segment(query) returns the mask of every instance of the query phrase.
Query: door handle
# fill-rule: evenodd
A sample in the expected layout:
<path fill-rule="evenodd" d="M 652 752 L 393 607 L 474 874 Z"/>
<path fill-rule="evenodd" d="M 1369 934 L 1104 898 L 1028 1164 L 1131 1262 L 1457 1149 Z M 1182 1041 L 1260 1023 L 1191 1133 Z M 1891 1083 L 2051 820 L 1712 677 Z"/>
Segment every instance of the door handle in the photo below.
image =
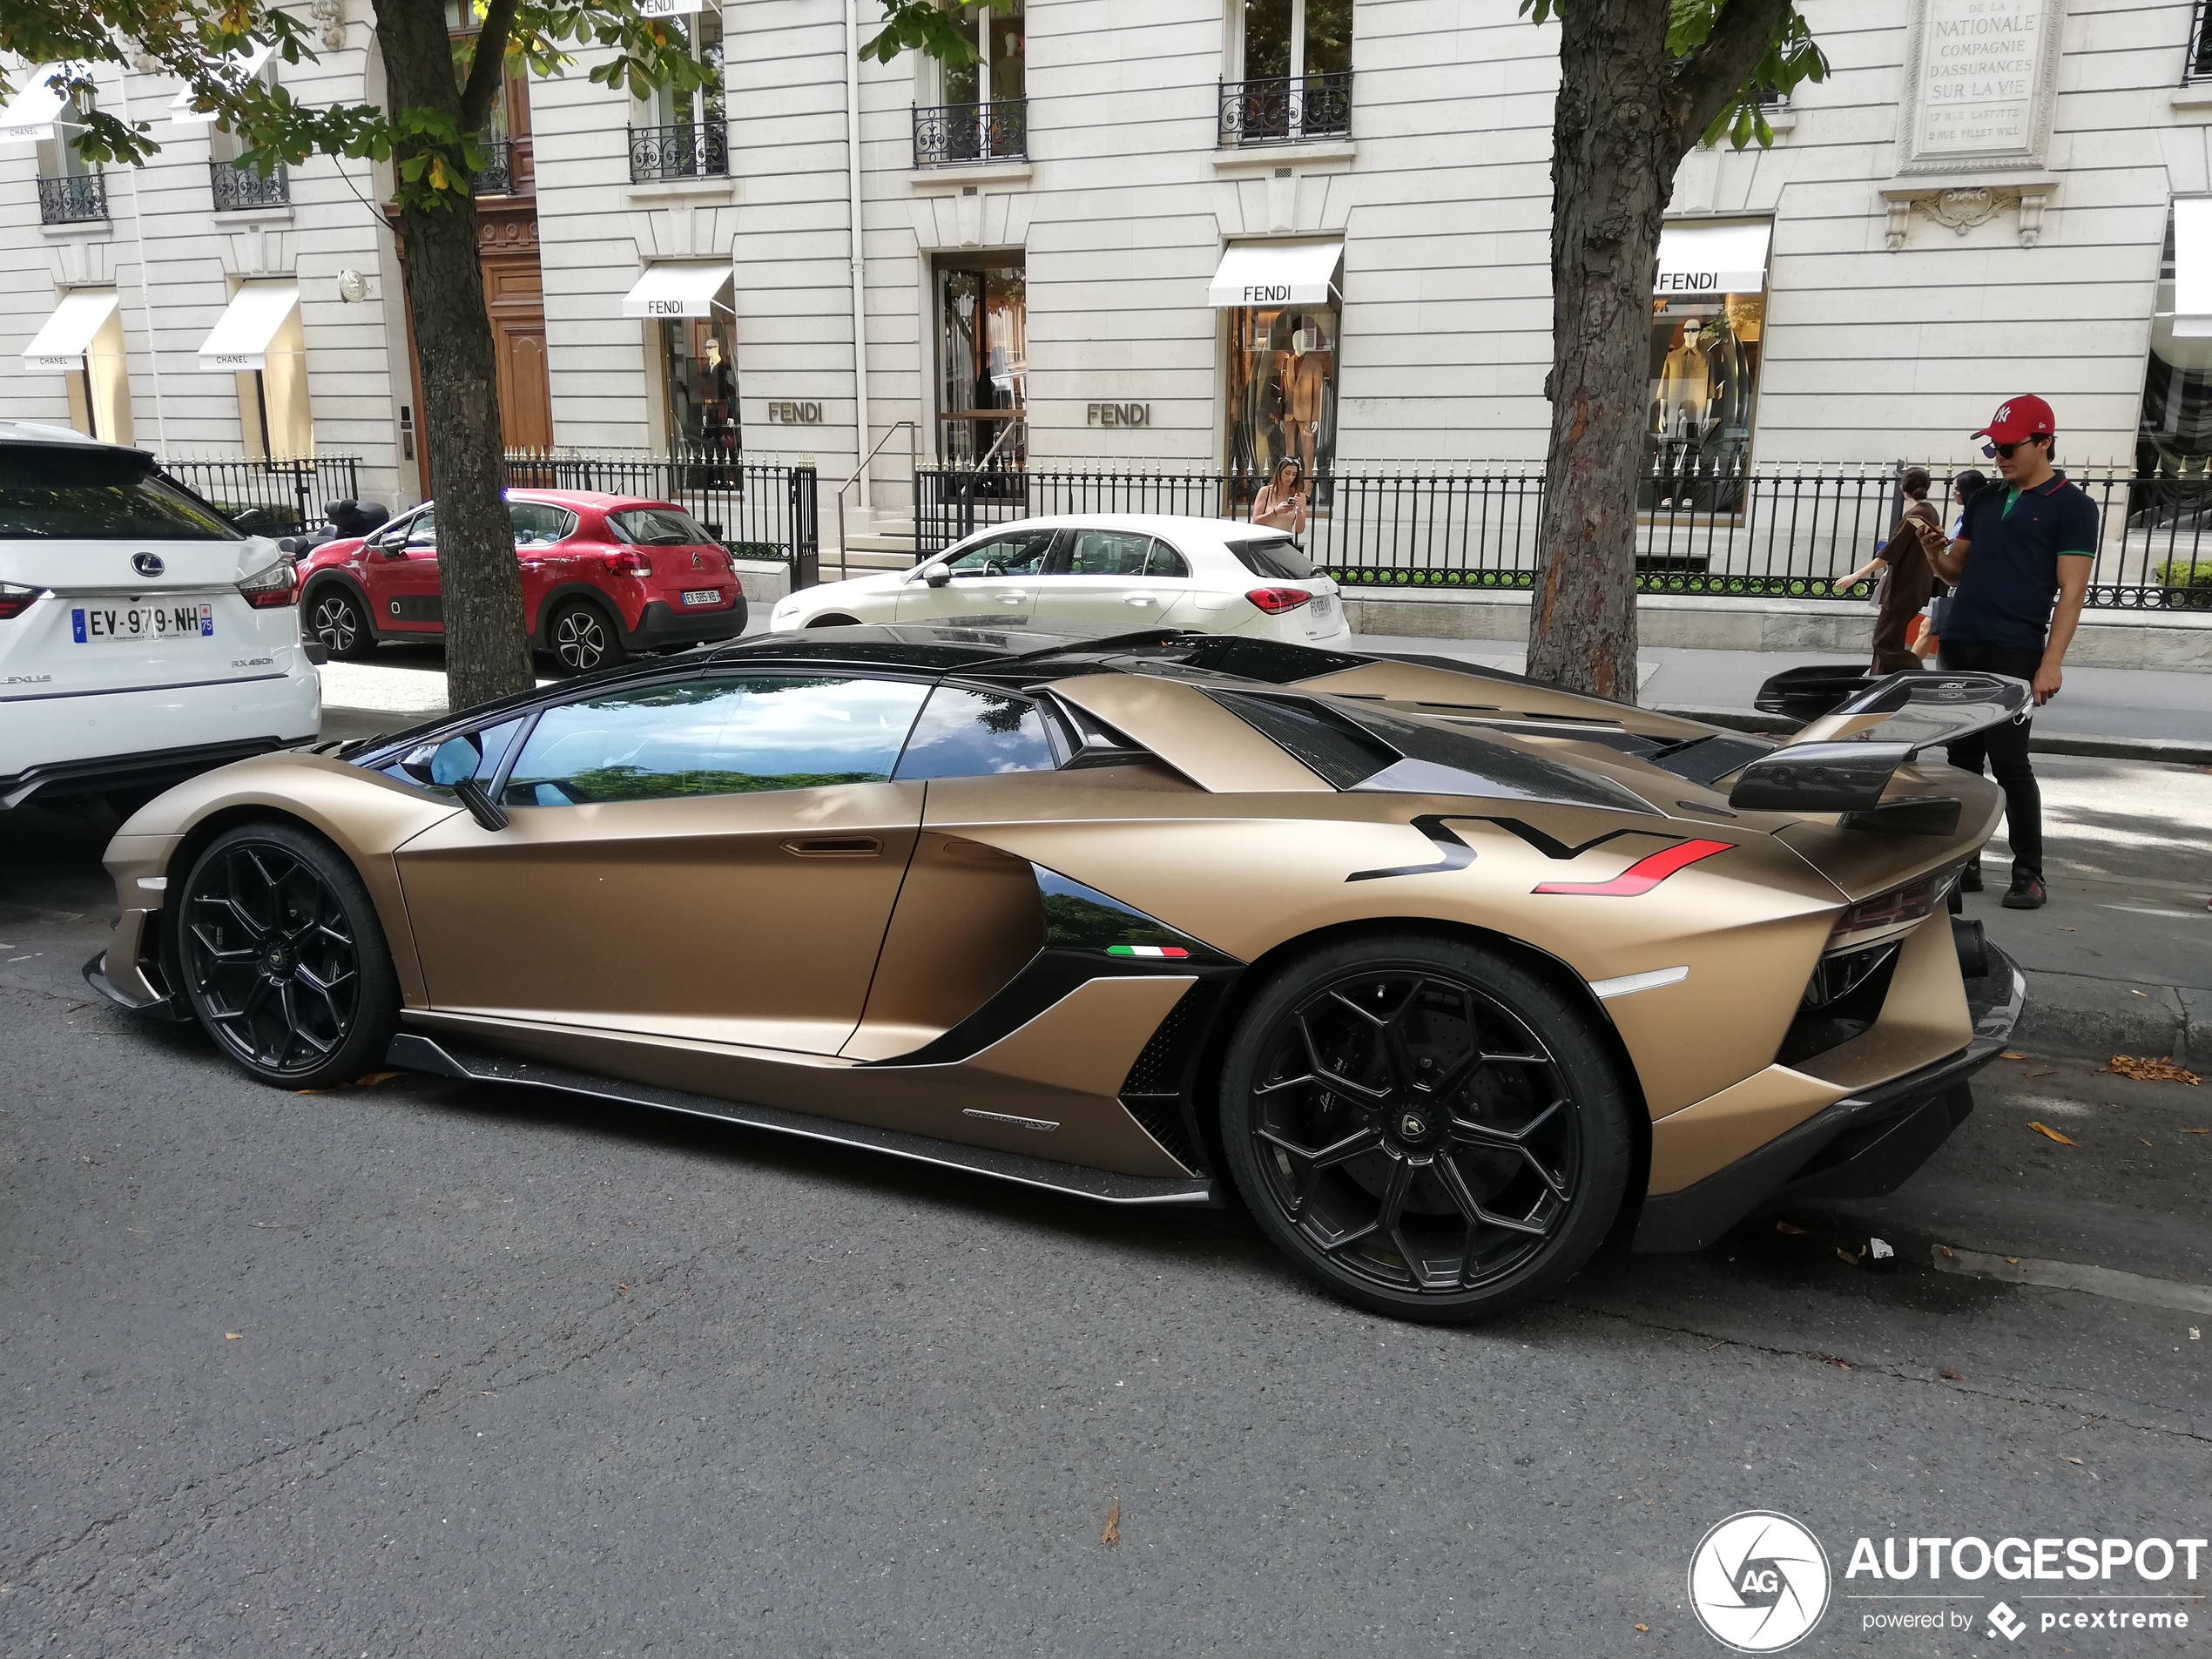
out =
<path fill-rule="evenodd" d="M 786 840 L 781 845 L 787 853 L 799 857 L 873 857 L 880 853 L 883 846 L 880 838 L 870 836 L 853 837 L 813 837 Z"/>
<path fill-rule="evenodd" d="M 1025 590 L 1001 591 L 997 597 L 1000 603 L 1007 604 L 1021 604 L 1027 600 L 1028 596 Z"/>
<path fill-rule="evenodd" d="M 1148 606 L 1156 602 L 1151 596 L 1143 595 L 1125 595 L 1125 603 L 1132 606 L 1142 607 Z"/>

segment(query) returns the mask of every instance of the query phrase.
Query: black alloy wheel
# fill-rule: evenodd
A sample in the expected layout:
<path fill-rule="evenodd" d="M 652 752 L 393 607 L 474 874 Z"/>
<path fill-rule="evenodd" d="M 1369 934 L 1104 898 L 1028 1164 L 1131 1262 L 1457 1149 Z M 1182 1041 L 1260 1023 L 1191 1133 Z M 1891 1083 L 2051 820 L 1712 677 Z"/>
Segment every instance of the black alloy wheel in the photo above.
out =
<path fill-rule="evenodd" d="M 333 657 L 351 658 L 372 655 L 377 644 L 373 629 L 359 601 L 347 589 L 332 583 L 319 590 L 311 602 L 307 617 L 307 635 L 324 644 Z"/>
<path fill-rule="evenodd" d="M 1453 1323 L 1488 1317 L 1565 1283 L 1602 1243 L 1620 1210 L 1631 1158 L 1625 1106 L 1612 1066 L 1582 1015 L 1548 984 L 1503 956 L 1441 936 L 1398 933 L 1327 946 L 1286 964 L 1247 1008 L 1229 1046 L 1221 1097 L 1224 1147 L 1235 1181 L 1262 1228 L 1308 1273 L 1345 1298 L 1399 1317 Z"/>
<path fill-rule="evenodd" d="M 858 625 L 857 619 L 848 616 L 833 613 L 814 618 L 805 625 L 809 629 L 813 629 Z"/>
<path fill-rule="evenodd" d="M 548 629 L 549 644 L 561 666 L 570 672 L 580 673 L 616 666 L 627 659 L 614 624 L 601 607 L 588 601 L 573 601 L 558 610 Z"/>
<path fill-rule="evenodd" d="M 368 894 L 349 863 L 330 845 L 291 825 L 266 821 L 239 826 L 217 838 L 195 860 L 184 885 L 175 925 L 175 957 L 187 1000 L 203 1028 L 227 1055 L 263 1082 L 301 1089 L 350 1080 L 382 1060 L 397 1025 L 398 990 L 391 959 Z"/>

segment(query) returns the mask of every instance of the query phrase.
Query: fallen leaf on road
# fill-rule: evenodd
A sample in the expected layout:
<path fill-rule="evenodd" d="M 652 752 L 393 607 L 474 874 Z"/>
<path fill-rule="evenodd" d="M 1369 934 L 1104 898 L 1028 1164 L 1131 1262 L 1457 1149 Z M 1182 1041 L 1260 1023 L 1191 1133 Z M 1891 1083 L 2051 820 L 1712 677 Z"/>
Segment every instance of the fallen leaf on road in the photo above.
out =
<path fill-rule="evenodd" d="M 1939 1246 L 1941 1254 L 1947 1258 L 1955 1258 L 1955 1253 L 1949 1246 Z"/>
<path fill-rule="evenodd" d="M 2141 1081 L 2161 1081 L 2183 1082 L 2193 1086 L 2202 1083 L 2198 1075 L 2177 1065 L 2169 1055 L 2155 1059 L 2115 1055 L 2108 1062 L 2107 1071 Z"/>
<path fill-rule="evenodd" d="M 385 1070 L 368 1073 L 352 1081 L 347 1087 L 364 1087 L 376 1085 L 400 1076 L 400 1072 L 394 1070 Z"/>
<path fill-rule="evenodd" d="M 2020 1060 L 2027 1057 L 2022 1053 L 2016 1051 L 2004 1051 L 2000 1057 L 2007 1060 Z"/>
<path fill-rule="evenodd" d="M 1633 1628 L 1640 1633 L 1647 1633 L 1649 1626 L 1637 1622 Z"/>
<path fill-rule="evenodd" d="M 225 1339 L 231 1340 L 242 1339 L 242 1333 L 237 1332 L 225 1332 Z"/>
<path fill-rule="evenodd" d="M 2018 1264 L 2020 1258 L 2007 1257 L 2004 1258 L 2009 1264 Z"/>
<path fill-rule="evenodd" d="M 2030 1130 L 2039 1133 L 2056 1143 L 2068 1146 L 2076 1146 L 2078 1143 L 2065 1135 L 2038 1121 L 2031 1121 L 2027 1126 Z"/>
<path fill-rule="evenodd" d="M 2080 1458 L 2074 1456 L 2066 1456 L 2063 1460 L 2072 1465 L 2081 1466 L 2084 1460 Z"/>
<path fill-rule="evenodd" d="M 1117 1498 L 1113 1501 L 1101 1535 L 1102 1543 L 1112 1547 L 1117 1547 L 1120 1541 L 1118 1527 L 1121 1507 Z"/>
<path fill-rule="evenodd" d="M 1854 1365 L 1834 1356 L 1817 1353 L 1814 1357 L 1833 1366 L 1848 1371 L 1857 1369 Z"/>
<path fill-rule="evenodd" d="M 1856 1265 L 1858 1259 L 1857 1255 L 1840 1247 L 1837 1247 L 1835 1252 L 1838 1258 L 1846 1263 Z"/>
<path fill-rule="evenodd" d="M 2212 1135 L 2212 1128 L 2184 1128 L 2181 1132 L 2199 1135 Z"/>
<path fill-rule="evenodd" d="M 1946 1380 L 1963 1380 L 1961 1374 L 1946 1367 L 1939 1369 L 1939 1377 Z"/>
<path fill-rule="evenodd" d="M 618 1284 L 615 1287 L 619 1294 L 626 1297 L 631 1288 L 625 1284 Z"/>
<path fill-rule="evenodd" d="M 2033 1079 L 2055 1075 L 2055 1069 L 2047 1069 L 2043 1070 L 2033 1071 L 2025 1074 L 2025 1078 Z"/>
<path fill-rule="evenodd" d="M 1791 1236 L 1802 1236 L 1806 1230 L 1784 1221 L 1777 1221 L 1776 1227 L 1777 1232 Z"/>

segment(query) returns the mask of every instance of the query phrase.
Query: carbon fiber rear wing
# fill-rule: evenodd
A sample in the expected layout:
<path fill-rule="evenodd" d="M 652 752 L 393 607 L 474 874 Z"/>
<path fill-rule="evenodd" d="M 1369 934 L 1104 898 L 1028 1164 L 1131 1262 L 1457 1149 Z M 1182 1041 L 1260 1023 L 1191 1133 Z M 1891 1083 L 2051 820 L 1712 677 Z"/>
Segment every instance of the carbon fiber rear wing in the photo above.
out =
<path fill-rule="evenodd" d="M 1730 794 L 1730 805 L 1743 809 L 1811 813 L 1869 813 L 1878 807 L 1897 767 L 1930 746 L 1953 742 L 2005 721 L 2025 718 L 2033 700 L 2030 686 L 2020 679 L 1993 674 L 1909 671 L 1885 677 L 1849 695 L 1829 712 L 1812 720 L 1783 747 L 1743 766 Z"/>

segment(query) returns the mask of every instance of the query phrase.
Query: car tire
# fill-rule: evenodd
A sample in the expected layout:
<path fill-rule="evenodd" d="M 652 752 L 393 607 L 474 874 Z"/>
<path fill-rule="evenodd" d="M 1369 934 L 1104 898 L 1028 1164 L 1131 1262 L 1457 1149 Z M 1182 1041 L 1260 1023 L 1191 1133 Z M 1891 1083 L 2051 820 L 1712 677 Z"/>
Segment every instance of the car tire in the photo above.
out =
<path fill-rule="evenodd" d="M 813 618 L 806 624 L 805 627 L 808 629 L 859 625 L 857 618 L 846 615 L 833 613 Z"/>
<path fill-rule="evenodd" d="M 614 619 L 603 607 L 589 600 L 573 600 L 559 607 L 547 624 L 548 648 L 563 671 L 583 673 L 619 665 L 628 658 Z"/>
<path fill-rule="evenodd" d="M 260 820 L 221 833 L 197 855 L 177 894 L 170 957 L 186 1003 L 220 1052 L 263 1082 L 294 1089 L 320 1087 L 354 1079 L 382 1062 L 397 1027 L 401 997 L 389 950 L 368 892 L 350 862 L 326 840 L 292 824 Z"/>
<path fill-rule="evenodd" d="M 1449 1324 L 1484 1319 L 1563 1285 L 1604 1242 L 1621 1210 L 1632 1160 L 1627 1102 L 1610 1060 L 1585 1014 L 1546 981 L 1502 954 L 1443 934 L 1398 930 L 1340 941 L 1298 954 L 1270 975 L 1238 1022 L 1226 1050 L 1220 1098 L 1224 1152 L 1237 1188 L 1264 1231 L 1303 1271 L 1345 1300 L 1395 1317 Z"/>
<path fill-rule="evenodd" d="M 349 590 L 335 583 L 330 583 L 314 590 L 302 613 L 304 637 L 324 644 L 333 658 L 356 659 L 374 656 L 378 641 L 364 605 Z"/>

